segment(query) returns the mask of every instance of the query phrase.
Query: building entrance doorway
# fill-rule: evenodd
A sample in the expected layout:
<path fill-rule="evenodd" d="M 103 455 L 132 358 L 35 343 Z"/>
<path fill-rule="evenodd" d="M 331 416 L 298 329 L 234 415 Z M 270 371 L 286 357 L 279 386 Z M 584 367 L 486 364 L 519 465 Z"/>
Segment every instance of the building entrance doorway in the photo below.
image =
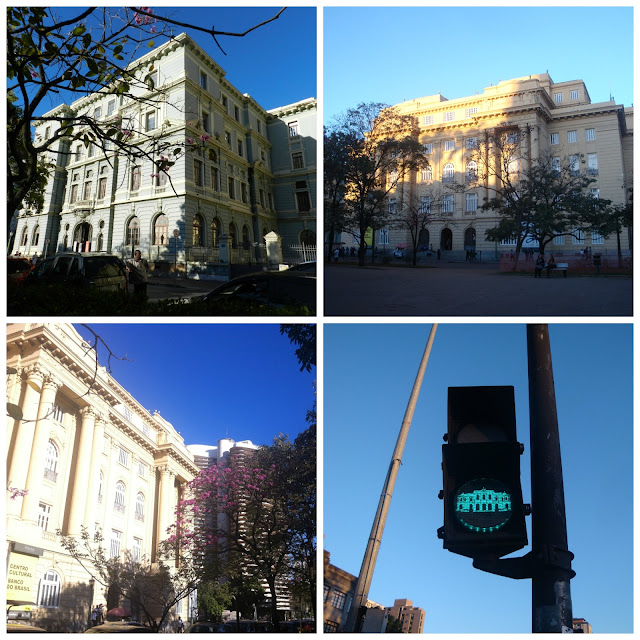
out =
<path fill-rule="evenodd" d="M 451 229 L 446 228 L 441 231 L 440 246 L 441 250 L 452 250 L 452 233 Z"/>
<path fill-rule="evenodd" d="M 465 230 L 464 241 L 464 247 L 465 251 L 471 251 L 475 250 L 476 246 L 476 232 L 474 228 L 468 228 Z"/>
<path fill-rule="evenodd" d="M 90 224 L 86 222 L 79 224 L 75 229 L 74 234 L 73 247 L 74 251 L 83 252 L 91 251 L 91 242 L 92 228 Z"/>
<path fill-rule="evenodd" d="M 422 229 L 419 234 L 418 241 L 418 250 L 429 250 L 429 245 L 430 235 L 428 229 Z"/>

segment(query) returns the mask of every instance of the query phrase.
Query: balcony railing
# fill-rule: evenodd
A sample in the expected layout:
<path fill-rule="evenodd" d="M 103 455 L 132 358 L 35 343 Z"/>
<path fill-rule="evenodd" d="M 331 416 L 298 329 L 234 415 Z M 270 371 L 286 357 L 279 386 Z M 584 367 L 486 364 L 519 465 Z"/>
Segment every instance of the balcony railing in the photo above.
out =
<path fill-rule="evenodd" d="M 57 472 L 54 471 L 49 469 L 45 468 L 44 473 L 44 478 L 52 482 L 57 482 Z"/>
<path fill-rule="evenodd" d="M 125 505 L 123 505 L 118 503 L 114 503 L 114 511 L 119 511 L 117 512 L 125 513 Z"/>

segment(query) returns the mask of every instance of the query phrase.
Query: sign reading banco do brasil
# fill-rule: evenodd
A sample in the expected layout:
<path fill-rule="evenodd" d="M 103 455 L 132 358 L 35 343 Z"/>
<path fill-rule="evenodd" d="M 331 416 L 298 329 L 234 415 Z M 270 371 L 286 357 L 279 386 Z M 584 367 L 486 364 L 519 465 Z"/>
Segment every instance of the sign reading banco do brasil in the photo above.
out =
<path fill-rule="evenodd" d="M 508 522 L 512 514 L 511 495 L 507 486 L 496 480 L 482 478 L 466 482 L 455 494 L 455 514 L 459 522 L 466 528 L 482 533 L 489 533 L 498 530 Z"/>

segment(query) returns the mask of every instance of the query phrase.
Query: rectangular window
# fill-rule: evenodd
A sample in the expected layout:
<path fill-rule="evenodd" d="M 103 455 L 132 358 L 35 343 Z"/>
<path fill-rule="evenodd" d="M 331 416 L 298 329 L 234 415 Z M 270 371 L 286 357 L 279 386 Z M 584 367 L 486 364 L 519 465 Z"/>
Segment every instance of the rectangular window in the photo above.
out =
<path fill-rule="evenodd" d="M 247 203 L 248 199 L 247 191 L 247 187 L 246 183 L 241 183 L 241 199 L 243 203 Z"/>
<path fill-rule="evenodd" d="M 596 153 L 588 153 L 587 156 L 587 166 L 589 175 L 598 175 L 598 159 Z"/>
<path fill-rule="evenodd" d="M 426 154 L 432 154 L 433 152 L 433 143 L 425 143 L 422 145 L 423 149 L 423 153 Z"/>
<path fill-rule="evenodd" d="M 238 106 L 234 106 L 234 116 L 235 120 L 239 122 L 240 120 L 240 112 Z"/>
<path fill-rule="evenodd" d="M 64 410 L 62 409 L 57 405 L 54 406 L 53 415 L 53 420 L 59 423 L 59 424 L 63 424 L 64 418 Z"/>
<path fill-rule="evenodd" d="M 346 599 L 346 593 L 345 593 L 334 588 L 333 592 L 332 592 L 330 600 L 330 604 L 335 608 L 341 610 L 344 606 Z"/>
<path fill-rule="evenodd" d="M 466 119 L 477 113 L 478 111 L 478 107 L 470 107 L 465 110 Z"/>
<path fill-rule="evenodd" d="M 573 130 L 575 131 L 568 131 L 567 136 L 568 143 L 576 143 L 577 141 L 577 131 Z"/>
<path fill-rule="evenodd" d="M 296 121 L 288 123 L 289 135 L 291 137 L 293 137 L 299 135 L 298 127 L 298 123 Z"/>
<path fill-rule="evenodd" d="M 227 110 L 228 106 L 228 100 L 226 96 L 222 94 L 221 98 L 224 109 L 225 107 L 225 111 Z"/>
<path fill-rule="evenodd" d="M 228 180 L 228 194 L 230 199 L 235 199 L 235 185 L 233 177 L 229 177 Z"/>
<path fill-rule="evenodd" d="M 507 144 L 517 144 L 518 140 L 518 132 L 516 131 L 512 131 L 507 133 L 505 139 Z"/>
<path fill-rule="evenodd" d="M 219 176 L 218 169 L 215 167 L 211 167 L 211 186 L 212 190 L 218 192 L 219 190 Z"/>
<path fill-rule="evenodd" d="M 108 101 L 107 110 L 107 116 L 111 116 L 115 111 L 115 103 L 116 103 L 115 99 Z"/>
<path fill-rule="evenodd" d="M 555 93 L 554 96 L 554 101 L 557 103 L 562 103 L 563 99 L 563 94 L 561 93 Z"/>
<path fill-rule="evenodd" d="M 396 212 L 396 199 L 394 198 L 390 198 L 388 202 L 388 213 L 391 214 L 395 214 Z"/>
<path fill-rule="evenodd" d="M 574 175 L 578 175 L 579 173 L 579 156 L 575 154 L 569 156 L 569 169 L 571 174 Z"/>
<path fill-rule="evenodd" d="M 550 143 L 551 145 L 555 145 L 559 144 L 559 133 L 551 133 L 550 136 Z"/>
<path fill-rule="evenodd" d="M 599 199 L 600 195 L 600 189 L 598 188 L 592 188 L 590 191 L 590 196 L 595 199 Z"/>
<path fill-rule="evenodd" d="M 83 149 L 82 145 L 78 145 L 76 148 L 75 155 L 75 161 L 77 162 L 82 160 L 83 158 Z"/>
<path fill-rule="evenodd" d="M 595 141 L 596 139 L 596 135 L 595 128 L 589 128 L 585 130 L 585 140 L 588 141 Z"/>
<path fill-rule="evenodd" d="M 430 213 L 431 202 L 431 198 L 428 196 L 421 196 L 420 201 L 420 211 L 419 209 L 420 214 L 426 214 Z"/>
<path fill-rule="evenodd" d="M 574 245 L 584 245 L 584 231 L 583 231 L 579 229 L 574 229 L 574 235 L 572 236 L 572 240 Z"/>
<path fill-rule="evenodd" d="M 306 190 L 302 192 L 296 192 L 297 206 L 299 212 L 309 212 L 311 208 L 310 195 Z"/>
<path fill-rule="evenodd" d="M 551 169 L 553 173 L 559 174 L 561 171 L 561 158 L 558 156 L 554 156 L 551 160 Z"/>
<path fill-rule="evenodd" d="M 263 189 L 259 189 L 259 198 L 260 206 L 264 208 L 265 206 L 265 198 L 264 191 Z"/>
<path fill-rule="evenodd" d="M 257 130 L 260 135 L 262 133 L 261 126 L 262 124 L 260 120 L 257 120 Z"/>
<path fill-rule="evenodd" d="M 445 140 L 444 143 L 444 151 L 453 151 L 455 148 L 455 141 L 453 140 Z"/>
<path fill-rule="evenodd" d="M 101 106 L 99 106 L 94 109 L 94 119 L 96 120 L 100 119 L 101 115 Z"/>
<path fill-rule="evenodd" d="M 442 197 L 442 213 L 453 213 L 454 205 L 454 198 L 453 194 L 449 194 Z"/>
<path fill-rule="evenodd" d="M 430 166 L 422 168 L 421 173 L 421 181 L 426 182 L 426 181 L 430 181 L 432 178 L 432 170 Z"/>
<path fill-rule="evenodd" d="M 600 245 L 604 244 L 604 236 L 598 232 L 596 231 L 592 231 L 591 237 L 591 241 L 592 245 Z"/>
<path fill-rule="evenodd" d="M 95 148 L 94 144 L 90 143 L 88 147 L 88 156 L 89 158 L 94 157 L 95 152 Z"/>
<path fill-rule="evenodd" d="M 200 85 L 203 89 L 207 90 L 207 76 L 206 72 L 201 71 L 200 74 Z"/>
<path fill-rule="evenodd" d="M 465 197 L 465 212 L 474 212 L 477 210 L 478 202 L 478 193 L 467 193 Z"/>
<path fill-rule="evenodd" d="M 378 244 L 381 245 L 385 245 L 389 244 L 389 230 L 385 228 L 379 230 L 379 235 Z"/>
<path fill-rule="evenodd" d="M 242 140 L 238 140 L 237 143 L 237 152 L 240 157 L 243 157 L 243 144 Z"/>
<path fill-rule="evenodd" d="M 423 126 L 426 126 L 434 124 L 434 116 L 432 115 L 426 115 L 424 116 L 423 117 Z"/>
<path fill-rule="evenodd" d="M 448 122 L 456 120 L 455 119 L 455 111 L 449 111 L 444 113 L 444 122 Z"/>
<path fill-rule="evenodd" d="M 325 620 L 323 625 L 323 629 L 325 633 L 337 633 L 339 626 L 337 622 L 329 620 Z"/>
<path fill-rule="evenodd" d="M 146 472 L 147 468 L 145 464 L 141 461 L 138 461 L 137 475 L 143 478 L 146 478 Z"/>
<path fill-rule="evenodd" d="M 323 598 L 323 602 L 326 602 L 330 588 L 329 586 L 325 584 L 324 587 Z"/>
<path fill-rule="evenodd" d="M 555 245 L 564 245 L 565 243 L 565 237 L 563 236 L 556 236 L 555 238 L 554 236 L 553 243 Z"/>
<path fill-rule="evenodd" d="M 142 555 L 142 539 L 134 537 L 133 539 L 132 552 L 132 561 L 136 563 L 140 563 Z"/>
<path fill-rule="evenodd" d="M 233 148 L 232 147 L 231 138 L 231 133 L 227 131 L 225 131 L 224 138 L 225 136 L 225 141 L 229 149 Z"/>
<path fill-rule="evenodd" d="M 122 533 L 113 529 L 112 531 L 110 549 L 110 558 L 117 558 L 120 556 L 120 552 Z"/>
<path fill-rule="evenodd" d="M 203 161 L 196 159 L 194 159 L 194 181 L 196 186 L 199 187 L 205 186 L 203 184 Z"/>
<path fill-rule="evenodd" d="M 51 507 L 50 505 L 41 502 L 39 503 L 38 518 L 38 526 L 44 531 L 48 531 L 48 524 L 50 515 Z"/>
<path fill-rule="evenodd" d="M 156 111 L 151 111 L 146 114 L 145 119 L 145 128 L 147 132 L 155 130 L 156 126 Z"/>
<path fill-rule="evenodd" d="M 478 145 L 477 142 L 477 137 L 473 136 L 475 137 L 470 137 L 465 140 L 466 149 L 476 149 Z"/>
<path fill-rule="evenodd" d="M 88 181 L 84 183 L 83 196 L 82 200 L 89 200 L 91 196 L 92 182 Z"/>
<path fill-rule="evenodd" d="M 164 171 L 159 171 L 157 175 L 156 182 L 156 186 L 159 187 L 165 187 L 168 181 L 168 176 L 166 172 Z"/>
<path fill-rule="evenodd" d="M 210 120 L 209 113 L 204 111 L 202 113 L 202 126 L 206 133 L 211 133 L 210 128 Z"/>
<path fill-rule="evenodd" d="M 129 452 L 124 449 L 121 447 L 119 447 L 118 459 L 119 463 L 123 465 L 128 467 L 129 465 Z"/>
<path fill-rule="evenodd" d="M 573 100 L 578 100 L 579 98 L 579 90 L 572 90 L 570 93 L 570 99 Z"/>
<path fill-rule="evenodd" d="M 292 155 L 292 159 L 293 169 L 300 169 L 304 168 L 303 157 L 303 156 L 302 152 L 293 152 Z"/>
<path fill-rule="evenodd" d="M 137 166 L 132 168 L 131 183 L 131 191 L 138 191 L 140 187 L 141 181 L 141 167 Z"/>
<path fill-rule="evenodd" d="M 77 201 L 78 185 L 74 183 L 71 187 L 69 204 L 73 204 Z"/>

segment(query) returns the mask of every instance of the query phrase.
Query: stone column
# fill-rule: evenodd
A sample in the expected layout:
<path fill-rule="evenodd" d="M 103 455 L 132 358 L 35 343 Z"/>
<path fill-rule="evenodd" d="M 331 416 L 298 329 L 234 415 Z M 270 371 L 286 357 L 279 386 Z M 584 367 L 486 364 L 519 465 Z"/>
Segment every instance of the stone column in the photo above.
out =
<path fill-rule="evenodd" d="M 24 490 L 26 485 L 29 460 L 31 455 L 42 386 L 45 375 L 45 371 L 37 365 L 26 370 L 23 375 L 26 381 L 26 388 L 21 406 L 23 418 L 16 428 L 16 435 L 12 458 L 8 462 L 9 466 L 7 481 L 9 487 Z M 8 516 L 20 517 L 23 499 L 7 500 L 7 512 Z"/>
<path fill-rule="evenodd" d="M 61 385 L 50 373 L 43 378 L 42 388 L 35 426 L 33 443 L 29 462 L 25 488 L 30 492 L 23 498 L 22 512 L 21 516 L 23 520 L 36 523 L 38 519 L 39 489 L 44 473 L 51 424 L 57 391 Z"/>
<path fill-rule="evenodd" d="M 87 483 L 91 461 L 93 434 L 97 413 L 93 407 L 87 406 L 80 410 L 82 418 L 79 437 L 79 442 L 74 479 L 69 515 L 69 535 L 79 535 L 84 521 L 85 510 L 87 495 Z"/>
<path fill-rule="evenodd" d="M 173 492 L 175 473 L 169 469 L 167 465 L 158 468 L 160 475 L 159 502 L 158 509 L 158 517 L 157 540 L 158 544 L 167 538 L 167 529 L 173 521 Z"/>
<path fill-rule="evenodd" d="M 22 386 L 22 371 L 18 368 L 16 374 L 9 374 L 7 377 L 7 403 L 19 406 L 20 397 Z M 6 446 L 6 451 L 8 452 L 10 448 L 14 428 L 18 426 L 18 421 L 11 419 L 7 419 Z"/>
<path fill-rule="evenodd" d="M 99 481 L 102 453 L 104 445 L 105 420 L 99 416 L 95 422 L 89 471 L 88 486 L 88 492 L 86 498 L 86 503 L 84 521 L 84 525 L 90 532 L 94 532 L 95 523 L 98 511 L 97 505 Z"/>

